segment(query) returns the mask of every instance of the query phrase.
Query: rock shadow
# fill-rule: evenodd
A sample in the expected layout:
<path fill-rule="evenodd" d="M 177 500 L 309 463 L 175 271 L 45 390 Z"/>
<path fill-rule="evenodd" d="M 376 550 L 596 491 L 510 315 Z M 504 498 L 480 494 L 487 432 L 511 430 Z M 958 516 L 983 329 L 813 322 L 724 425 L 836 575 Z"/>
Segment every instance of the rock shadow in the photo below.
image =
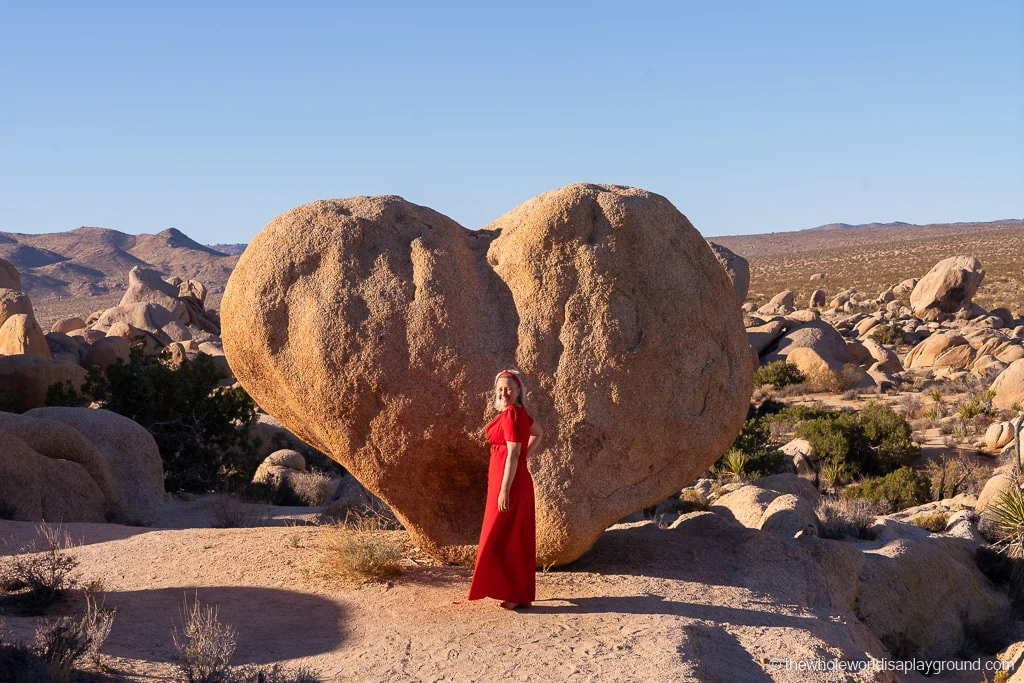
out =
<path fill-rule="evenodd" d="M 187 599 L 190 603 L 198 597 L 199 603 L 217 608 L 219 621 L 237 630 L 237 645 L 232 664 L 264 664 L 283 660 L 317 655 L 336 650 L 345 637 L 344 625 L 345 609 L 337 603 L 316 595 L 280 589 L 253 587 L 181 587 L 106 593 L 105 607 L 117 611 L 113 627 L 103 649 L 104 653 L 114 656 L 158 662 L 175 662 L 172 633 L 175 628 L 181 630 L 183 602 Z"/>

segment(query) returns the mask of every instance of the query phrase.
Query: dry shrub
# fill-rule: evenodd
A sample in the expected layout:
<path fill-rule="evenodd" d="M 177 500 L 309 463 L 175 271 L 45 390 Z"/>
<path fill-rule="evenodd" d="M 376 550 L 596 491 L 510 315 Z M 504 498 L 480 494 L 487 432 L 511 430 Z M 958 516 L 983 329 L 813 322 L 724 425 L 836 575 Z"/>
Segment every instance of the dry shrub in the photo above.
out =
<path fill-rule="evenodd" d="M 76 571 L 78 560 L 66 552 L 74 546 L 69 533 L 65 527 L 40 524 L 37 528 L 38 539 L 34 540 L 21 550 L 20 554 L 7 559 L 0 567 L 0 592 L 9 592 L 28 589 L 24 605 L 29 611 L 39 613 L 59 599 L 79 582 Z"/>
<path fill-rule="evenodd" d="M 237 631 L 231 626 L 220 622 L 217 608 L 200 604 L 198 598 L 191 601 L 186 597 L 180 607 L 181 629 L 175 628 L 172 633 L 172 640 L 180 671 L 180 680 L 190 683 L 320 683 L 321 679 L 314 671 L 302 666 L 293 672 L 279 664 L 267 666 L 247 665 L 233 668 L 230 663 L 237 645 Z"/>
<path fill-rule="evenodd" d="M 342 522 L 325 528 L 318 549 L 319 553 L 317 565 L 313 573 L 321 579 L 330 580 L 340 577 L 344 580 L 359 583 L 382 581 L 398 574 L 405 547 L 405 533 L 389 529 L 390 524 L 386 519 L 371 513 L 354 513 L 350 512 Z"/>
<path fill-rule="evenodd" d="M 209 507 L 213 516 L 213 526 L 217 528 L 248 528 L 264 526 L 269 522 L 269 514 L 263 505 L 243 501 L 233 496 L 227 495 L 218 495 L 211 503 Z"/>
<path fill-rule="evenodd" d="M 336 487 L 333 479 L 326 473 L 314 470 L 303 472 L 297 472 L 290 476 L 290 485 L 296 497 L 305 504 L 315 508 L 324 504 L 329 497 L 333 494 Z"/>
<path fill-rule="evenodd" d="M 62 683 L 71 681 L 76 664 L 87 658 L 94 662 L 98 660 L 99 651 L 110 632 L 114 619 L 114 613 L 101 608 L 94 599 L 87 598 L 86 612 L 79 618 L 63 617 L 54 622 L 41 625 L 37 630 L 35 636 L 35 648 L 40 658 L 44 662 L 52 681 Z"/>
<path fill-rule="evenodd" d="M 873 529 L 875 517 L 881 513 L 878 507 L 863 499 L 839 499 L 822 497 L 815 511 L 821 523 L 821 534 L 823 538 L 839 539 L 850 537 L 861 539 L 873 539 L 877 536 Z"/>
<path fill-rule="evenodd" d="M 237 634 L 234 628 L 219 621 L 217 607 L 201 605 L 197 598 L 190 602 L 186 597 L 180 609 L 181 629 L 175 628 L 172 633 L 173 645 L 183 679 L 189 683 L 230 683 L 232 671 L 230 661 L 234 654 L 237 644 Z"/>
<path fill-rule="evenodd" d="M 988 470 L 964 453 L 959 452 L 954 456 L 944 456 L 937 462 L 931 462 L 926 466 L 925 471 L 930 480 L 933 497 L 937 500 L 952 498 L 961 493 L 979 494 L 988 476 Z"/>
<path fill-rule="evenodd" d="M 947 515 L 943 512 L 936 512 L 915 517 L 912 521 L 914 525 L 933 533 L 940 533 L 945 532 L 947 525 Z"/>

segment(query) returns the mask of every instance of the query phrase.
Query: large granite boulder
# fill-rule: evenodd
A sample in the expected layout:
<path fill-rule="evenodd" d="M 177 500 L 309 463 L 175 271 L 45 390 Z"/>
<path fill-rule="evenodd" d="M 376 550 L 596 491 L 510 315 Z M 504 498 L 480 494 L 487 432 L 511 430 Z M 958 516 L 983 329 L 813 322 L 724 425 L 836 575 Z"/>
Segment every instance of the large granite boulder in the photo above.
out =
<path fill-rule="evenodd" d="M 22 289 L 20 273 L 14 265 L 5 259 L 0 258 L 0 289 L 6 289 L 19 291 Z"/>
<path fill-rule="evenodd" d="M 745 300 L 749 289 L 750 275 L 749 264 L 747 260 L 721 245 L 707 240 L 708 245 L 726 272 L 740 301 Z"/>
<path fill-rule="evenodd" d="M 969 305 L 985 274 L 979 259 L 968 256 L 955 256 L 940 261 L 915 285 L 910 297 L 910 304 L 915 316 L 922 318 L 930 317 L 931 313 L 938 312 L 952 314 Z"/>
<path fill-rule="evenodd" d="M 128 287 L 117 306 L 127 306 L 140 303 L 154 303 L 169 311 L 179 321 L 188 323 L 187 306 L 178 299 L 179 293 L 179 287 L 164 280 L 162 274 L 155 270 L 142 268 L 135 266 L 129 272 L 129 278 Z"/>
<path fill-rule="evenodd" d="M 0 451 L 0 500 L 14 519 L 29 521 L 68 522 L 103 522 L 116 507 L 117 500 L 111 471 L 104 458 L 83 434 L 71 427 L 56 421 L 0 411 L 0 438 L 5 446 Z"/>
<path fill-rule="evenodd" d="M 0 325 L 7 321 L 11 316 L 19 314 L 34 315 L 32 305 L 28 296 L 23 292 L 19 290 L 6 289 L 0 288 Z"/>
<path fill-rule="evenodd" d="M 1014 406 L 1019 411 L 1024 405 L 1024 358 L 1013 362 L 997 376 L 990 388 L 994 395 L 992 401 L 993 405 L 998 408 L 1009 409 Z"/>
<path fill-rule="evenodd" d="M 135 525 L 144 525 L 152 522 L 159 506 L 165 497 L 163 463 L 157 444 L 149 431 L 131 419 L 106 410 L 75 407 L 46 407 L 27 411 L 26 416 L 61 423 L 76 430 L 93 446 L 102 458 L 110 477 L 113 509 L 107 513 L 114 521 Z"/>
<path fill-rule="evenodd" d="M 69 381 L 75 390 L 80 390 L 86 378 L 86 370 L 74 363 L 57 361 L 30 354 L 8 356 L 0 356 L 0 398 L 7 409 L 21 412 L 32 408 L 44 406 L 48 388 L 54 384 L 63 384 Z"/>
<path fill-rule="evenodd" d="M 364 197 L 314 202 L 277 217 L 252 241 L 231 276 L 222 303 L 224 348 L 236 377 L 262 407 L 308 443 L 336 459 L 390 506 L 422 546 L 446 559 L 471 560 L 482 519 L 488 455 L 479 430 L 489 417 L 489 392 L 495 371 L 514 362 L 526 373 L 528 409 L 545 429 L 546 448 L 529 456 L 537 494 L 538 563 L 564 564 L 583 554 L 610 523 L 663 500 L 705 470 L 732 442 L 744 419 L 751 390 L 753 362 L 731 282 L 699 234 L 665 198 L 641 190 L 616 186 L 574 185 L 537 196 L 480 231 L 468 231 L 441 214 L 394 197 Z"/>
<path fill-rule="evenodd" d="M 797 358 L 789 359 L 796 349 L 809 349 L 833 371 L 838 371 L 854 360 L 844 338 L 829 323 L 819 320 L 812 320 L 791 328 L 785 335 L 779 338 L 773 351 L 762 358 L 763 363 L 784 360 L 795 362 L 803 354 L 797 354 Z M 810 363 L 806 369 L 810 370 L 814 364 Z"/>
<path fill-rule="evenodd" d="M 28 354 L 46 358 L 52 357 L 45 335 L 32 314 L 15 314 L 6 319 L 0 327 L 0 355 L 9 355 Z"/>

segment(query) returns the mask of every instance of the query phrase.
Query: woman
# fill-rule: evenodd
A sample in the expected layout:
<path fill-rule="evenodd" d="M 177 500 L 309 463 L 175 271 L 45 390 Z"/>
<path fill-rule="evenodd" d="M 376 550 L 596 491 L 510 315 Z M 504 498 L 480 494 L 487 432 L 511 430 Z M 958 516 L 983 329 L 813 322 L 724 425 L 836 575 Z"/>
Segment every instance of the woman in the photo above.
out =
<path fill-rule="evenodd" d="M 469 600 L 491 597 L 502 601 L 500 606 L 506 609 L 529 606 L 535 598 L 535 579 L 536 557 L 534 495 L 533 482 L 526 463 L 529 451 L 535 452 L 542 437 L 542 431 L 526 411 L 521 374 L 513 370 L 504 370 L 496 376 L 494 384 L 494 408 L 500 412 L 485 428 L 485 434 L 490 445 L 490 460 L 486 504 L 475 569 L 469 593 Z"/>

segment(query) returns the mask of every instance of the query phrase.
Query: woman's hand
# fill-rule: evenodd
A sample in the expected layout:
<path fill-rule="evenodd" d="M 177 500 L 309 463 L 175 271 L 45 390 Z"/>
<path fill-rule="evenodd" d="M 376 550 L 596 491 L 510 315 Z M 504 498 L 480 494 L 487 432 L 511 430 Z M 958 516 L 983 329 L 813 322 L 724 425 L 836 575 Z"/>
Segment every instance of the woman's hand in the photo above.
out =
<path fill-rule="evenodd" d="M 509 492 L 503 489 L 499 491 L 499 493 L 497 502 L 499 511 L 502 512 L 507 512 L 509 505 Z"/>

